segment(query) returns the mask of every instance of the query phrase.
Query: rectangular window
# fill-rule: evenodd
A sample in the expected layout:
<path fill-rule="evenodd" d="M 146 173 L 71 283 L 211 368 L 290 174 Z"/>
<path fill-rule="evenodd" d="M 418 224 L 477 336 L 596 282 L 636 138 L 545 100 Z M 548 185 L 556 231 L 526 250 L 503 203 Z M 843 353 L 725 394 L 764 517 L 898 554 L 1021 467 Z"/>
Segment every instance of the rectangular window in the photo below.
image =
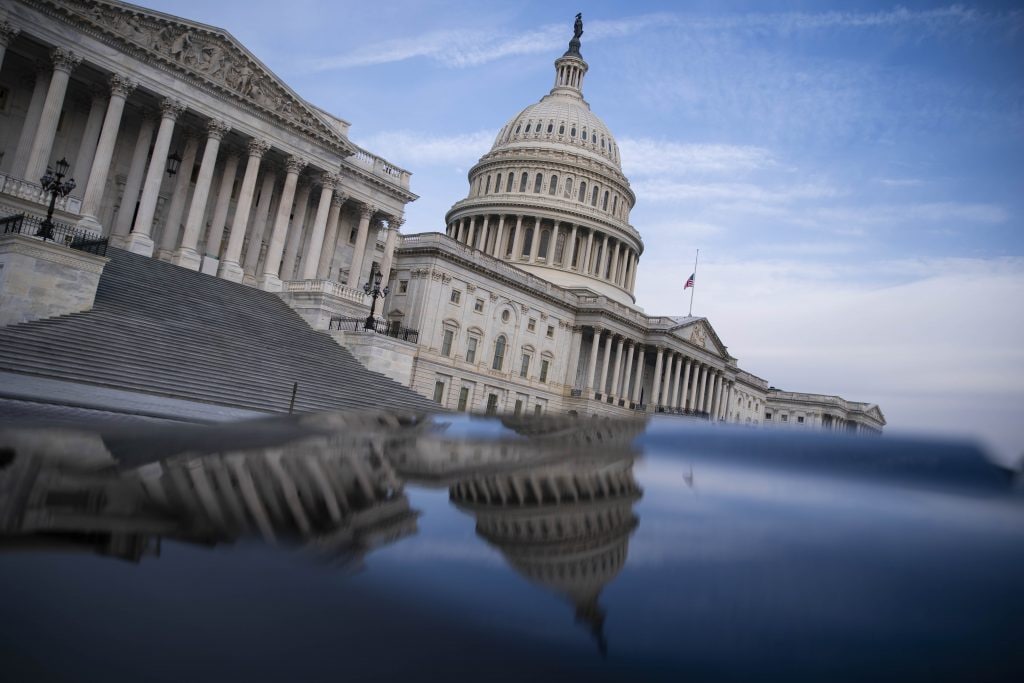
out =
<path fill-rule="evenodd" d="M 403 294 L 407 293 L 408 289 L 408 280 L 400 280 L 398 287 L 398 293 Z"/>
<path fill-rule="evenodd" d="M 521 362 L 520 377 L 524 378 L 528 376 L 529 367 L 531 359 L 530 354 L 522 354 Z"/>
<path fill-rule="evenodd" d="M 458 402 L 458 411 L 466 411 L 469 397 L 469 388 L 464 386 L 460 390 Z"/>
<path fill-rule="evenodd" d="M 483 312 L 484 308 L 484 300 L 480 298 L 477 298 L 474 303 L 474 312 Z"/>
<path fill-rule="evenodd" d="M 543 409 L 543 407 L 539 404 L 535 404 L 534 409 L 534 416 L 538 416 L 542 415 Z"/>
<path fill-rule="evenodd" d="M 546 336 L 549 338 L 553 338 L 555 329 L 554 326 L 550 325 L 547 327 Z"/>
<path fill-rule="evenodd" d="M 804 423 L 804 416 L 798 416 L 797 418 L 797 422 L 800 423 Z"/>
<path fill-rule="evenodd" d="M 486 410 L 486 415 L 494 415 L 497 411 L 498 396 L 494 393 L 488 395 Z"/>
<path fill-rule="evenodd" d="M 765 415 L 765 419 L 767 420 L 771 420 L 772 418 L 772 413 L 766 413 Z"/>
<path fill-rule="evenodd" d="M 529 332 L 534 332 L 536 328 L 536 320 L 532 318 L 531 318 L 529 319 L 528 320 L 528 324 L 527 328 Z"/>
<path fill-rule="evenodd" d="M 450 302 L 454 304 L 459 304 L 461 297 L 461 291 L 452 289 L 450 296 Z"/>
<path fill-rule="evenodd" d="M 521 415 L 523 408 L 523 401 L 520 399 L 516 399 L 514 407 L 514 415 Z"/>
<path fill-rule="evenodd" d="M 540 369 L 539 382 L 545 383 L 547 378 L 549 367 L 549 361 L 546 359 L 542 359 Z"/>
<path fill-rule="evenodd" d="M 784 414 L 782 415 L 781 416 L 781 421 L 783 422 L 787 422 L 788 420 L 788 415 Z"/>
<path fill-rule="evenodd" d="M 478 345 L 478 339 L 474 337 L 469 337 L 467 344 L 467 349 L 465 359 L 467 363 L 475 363 L 475 359 Z"/>
<path fill-rule="evenodd" d="M 454 337 L 454 331 L 450 329 L 445 329 L 443 336 L 443 340 L 441 350 L 441 354 L 446 357 L 450 356 Z"/>
<path fill-rule="evenodd" d="M 434 389 L 433 400 L 438 403 L 443 405 L 443 400 L 445 387 L 445 383 L 442 381 L 436 381 Z"/>

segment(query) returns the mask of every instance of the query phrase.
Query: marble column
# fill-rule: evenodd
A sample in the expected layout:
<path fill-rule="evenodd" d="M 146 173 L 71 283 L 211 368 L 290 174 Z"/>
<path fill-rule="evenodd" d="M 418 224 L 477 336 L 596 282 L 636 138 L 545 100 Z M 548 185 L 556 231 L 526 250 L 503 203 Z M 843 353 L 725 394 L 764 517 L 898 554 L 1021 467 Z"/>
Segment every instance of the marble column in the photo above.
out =
<path fill-rule="evenodd" d="M 292 206 L 299 175 L 307 164 L 306 160 L 296 156 L 290 156 L 286 162 L 286 178 L 268 248 L 263 273 L 259 280 L 259 287 L 264 290 L 277 292 L 282 290 L 282 283 L 279 277 L 281 260 L 288 229 Z"/>
<path fill-rule="evenodd" d="M 627 343 L 627 349 L 625 365 L 621 391 L 620 390 L 621 397 L 629 401 L 632 395 L 631 388 L 632 370 L 632 366 L 634 358 L 635 348 L 635 344 L 632 340 Z"/>
<path fill-rule="evenodd" d="M 234 282 L 241 282 L 244 274 L 240 262 L 241 252 L 254 196 L 256 182 L 262 157 L 269 148 L 269 143 L 259 138 L 251 139 L 248 145 L 248 158 L 240 190 L 224 257 L 218 265 L 218 276 Z"/>
<path fill-rule="evenodd" d="M 705 413 L 708 377 L 710 372 L 710 367 L 705 365 L 706 366 L 702 366 L 698 391 L 697 410 Z"/>
<path fill-rule="evenodd" d="M 49 83 L 47 93 L 37 125 L 33 142 L 28 157 L 26 166 L 25 179 L 36 184 L 44 174 L 48 164 L 71 72 L 80 64 L 82 58 L 67 49 L 58 47 L 52 50 L 51 55 L 53 70 Z"/>
<path fill-rule="evenodd" d="M 175 178 L 170 200 L 163 219 L 163 225 L 157 257 L 161 260 L 170 261 L 177 247 L 191 187 L 191 178 L 200 144 L 200 138 L 195 131 L 186 131 L 182 137 L 185 144 L 179 169 Z"/>
<path fill-rule="evenodd" d="M 313 187 L 311 181 L 300 180 L 297 186 L 295 199 L 287 234 L 281 268 L 279 274 L 281 280 L 288 281 L 295 279 L 296 269 L 296 261 L 301 248 L 302 240 L 308 224 L 309 200 Z"/>
<path fill-rule="evenodd" d="M 685 359 L 685 364 L 682 376 L 682 385 L 678 400 L 678 406 L 685 411 L 687 406 L 688 392 L 692 360 L 687 356 Z"/>
<path fill-rule="evenodd" d="M 523 215 L 517 215 L 517 219 L 511 255 L 511 260 L 518 260 L 521 253 L 523 241 Z"/>
<path fill-rule="evenodd" d="M 145 176 L 146 164 L 149 157 L 149 148 L 156 128 L 157 118 L 154 112 L 145 112 L 142 117 L 125 183 L 120 200 L 117 216 L 110 234 L 110 244 L 120 248 L 127 248 L 127 238 L 136 215 L 136 207 L 138 203 L 140 189 Z"/>
<path fill-rule="evenodd" d="M 599 381 L 596 390 L 603 395 L 607 393 L 607 380 L 609 371 L 610 357 L 613 339 L 612 333 L 609 333 L 604 344 L 604 350 Z"/>
<path fill-rule="evenodd" d="M 38 124 L 46 99 L 52 72 L 50 65 L 39 61 L 35 66 L 35 73 L 33 89 L 25 119 L 20 132 L 10 171 L 12 176 L 27 179 L 25 172 Z M 38 183 L 38 178 L 32 181 Z"/>
<path fill-rule="evenodd" d="M 258 204 L 250 222 L 248 230 L 248 242 L 243 263 L 243 283 L 255 286 L 259 272 L 260 262 L 263 249 L 263 239 L 267 232 L 267 228 L 272 225 L 273 218 L 272 213 L 275 203 L 278 199 L 275 194 L 278 172 L 276 168 L 271 167 L 264 171 L 259 194 Z"/>
<path fill-rule="evenodd" d="M 592 346 L 590 352 L 589 364 L 586 373 L 586 384 L 585 386 L 586 394 L 585 398 L 590 398 L 593 391 L 597 372 L 597 362 L 598 352 L 602 330 L 595 326 L 592 341 Z"/>
<path fill-rule="evenodd" d="M 684 357 L 680 354 L 675 365 L 675 371 L 669 403 L 670 407 L 677 410 L 679 406 L 680 386 L 683 366 L 684 366 Z"/>
<path fill-rule="evenodd" d="M 643 389 L 645 370 L 645 347 L 641 345 L 639 348 L 636 370 L 636 377 L 634 383 L 633 394 L 632 399 L 635 404 L 639 404 Z"/>
<path fill-rule="evenodd" d="M 21 30 L 6 20 L 0 21 L 0 67 L 1 69 L 5 55 L 6 49 L 9 45 L 17 36 Z"/>
<path fill-rule="evenodd" d="M 110 78 L 110 96 L 98 141 L 96 147 L 84 192 L 78 227 L 97 231 L 102 229 L 97 218 L 105 189 L 121 122 L 126 99 L 137 85 L 130 80 L 116 74 Z M 153 129 L 150 123 L 150 136 Z"/>
<path fill-rule="evenodd" d="M 471 217 L 468 219 L 467 234 L 466 245 L 472 248 L 477 235 L 477 231 L 475 218 Z"/>
<path fill-rule="evenodd" d="M 573 258 L 576 246 L 577 225 L 573 223 L 570 233 L 570 235 L 563 250 L 563 259 L 562 266 L 564 270 L 571 270 L 572 268 Z"/>
<path fill-rule="evenodd" d="M 590 273 L 590 260 L 593 247 L 594 235 L 594 230 L 589 228 L 585 248 L 581 251 L 577 271 L 585 275 Z"/>
<path fill-rule="evenodd" d="M 92 88 L 88 113 L 85 125 L 80 135 L 79 143 L 70 177 L 76 180 L 79 192 L 84 192 L 93 162 L 110 95 L 110 90 L 98 85 Z"/>
<path fill-rule="evenodd" d="M 660 395 L 663 366 L 664 347 L 659 346 L 657 349 L 656 361 L 651 396 L 651 405 L 655 407 L 660 404 Z"/>
<path fill-rule="evenodd" d="M 582 352 L 582 328 L 573 325 L 568 357 L 564 374 L 564 379 L 563 384 L 575 389 L 578 376 L 578 369 L 579 359 Z"/>
<path fill-rule="evenodd" d="M 180 248 L 174 254 L 171 262 L 192 270 L 199 270 L 202 258 L 197 249 L 198 241 L 204 222 L 214 172 L 221 141 L 230 129 L 226 122 L 211 118 L 207 123 L 207 137 L 194 192 L 186 220 Z"/>
<path fill-rule="evenodd" d="M 709 414 L 709 419 L 714 420 L 717 407 L 717 394 L 720 380 L 720 376 L 718 372 L 713 371 L 710 376 L 707 403 L 707 411 Z"/>
<path fill-rule="evenodd" d="M 317 280 L 333 280 L 331 276 L 331 266 L 337 247 L 341 215 L 341 209 L 346 199 L 346 195 L 337 190 L 332 194 L 330 211 L 327 222 L 327 230 L 317 269 Z"/>
<path fill-rule="evenodd" d="M 349 271 L 345 285 L 352 288 L 356 287 L 361 277 L 361 273 L 368 236 L 370 220 L 376 211 L 375 207 L 364 204 L 360 209 L 360 217 L 358 225 L 357 236 Z"/>
<path fill-rule="evenodd" d="M 134 229 L 127 238 L 126 248 L 130 251 L 148 256 L 152 256 L 154 246 L 151 237 L 154 215 L 176 120 L 185 109 L 184 103 L 168 98 L 161 102 L 161 118 L 149 165 L 145 177 Z"/>
<path fill-rule="evenodd" d="M 659 402 L 662 406 L 669 407 L 671 403 L 672 380 L 675 373 L 675 367 L 678 361 L 678 355 L 670 350 L 666 360 L 662 394 L 661 398 Z"/>
<path fill-rule="evenodd" d="M 225 229 L 230 208 L 232 192 L 240 159 L 238 152 L 229 147 L 221 174 L 217 195 L 205 248 L 203 252 L 207 256 L 214 259 L 219 259 Z"/>
<path fill-rule="evenodd" d="M 381 267 L 382 276 L 381 285 L 382 288 L 388 285 L 394 254 L 395 246 L 398 238 L 400 227 L 404 221 L 400 216 L 389 219 L 388 233 L 385 244 L 385 251 Z"/>
<path fill-rule="evenodd" d="M 613 284 L 619 285 L 620 281 L 620 258 L 622 247 L 622 242 L 616 241 L 614 253 L 612 257 L 612 265 L 610 278 Z"/>
<path fill-rule="evenodd" d="M 612 396 L 619 397 L 620 391 L 621 366 L 625 341 L 624 337 L 620 337 L 616 348 L 616 352 L 613 370 L 612 384 L 610 392 Z"/>
<path fill-rule="evenodd" d="M 696 412 L 698 407 L 697 400 L 697 393 L 700 381 L 700 375 L 703 367 L 701 363 L 697 361 L 694 361 L 692 384 L 690 389 L 689 404 L 689 410 L 692 412 Z"/>
<path fill-rule="evenodd" d="M 307 243 L 306 251 L 302 262 L 301 279 L 306 280 L 316 279 L 320 263 L 320 257 L 323 250 L 327 226 L 330 215 L 334 191 L 340 181 L 339 175 L 331 173 L 324 173 L 321 179 L 322 188 L 316 214 Z"/>
<path fill-rule="evenodd" d="M 494 244 L 491 255 L 497 258 L 501 258 L 501 246 L 504 230 L 505 214 L 499 214 L 499 217 Z"/>

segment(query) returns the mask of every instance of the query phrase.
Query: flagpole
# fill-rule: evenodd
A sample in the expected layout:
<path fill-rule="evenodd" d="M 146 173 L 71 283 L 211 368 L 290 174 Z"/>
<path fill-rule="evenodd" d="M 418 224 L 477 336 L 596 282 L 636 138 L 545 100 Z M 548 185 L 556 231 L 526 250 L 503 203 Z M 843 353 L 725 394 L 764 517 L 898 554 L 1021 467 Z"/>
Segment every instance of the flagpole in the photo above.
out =
<path fill-rule="evenodd" d="M 689 312 L 687 317 L 692 317 L 693 295 L 694 297 L 696 277 L 695 279 L 697 267 L 698 260 L 699 256 L 699 249 L 698 247 L 695 257 L 694 274 L 693 278 L 694 280 L 694 284 L 691 288 L 691 299 Z"/>

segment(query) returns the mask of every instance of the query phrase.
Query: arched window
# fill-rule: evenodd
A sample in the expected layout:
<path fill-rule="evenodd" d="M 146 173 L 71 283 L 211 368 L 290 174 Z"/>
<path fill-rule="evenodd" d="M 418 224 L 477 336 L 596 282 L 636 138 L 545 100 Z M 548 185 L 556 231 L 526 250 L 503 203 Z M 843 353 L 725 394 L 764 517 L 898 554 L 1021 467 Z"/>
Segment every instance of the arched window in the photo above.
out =
<path fill-rule="evenodd" d="M 594 186 L 592 191 L 591 204 L 592 206 L 596 207 L 598 198 L 599 190 L 598 186 Z"/>
<path fill-rule="evenodd" d="M 539 257 L 546 259 L 550 240 L 550 230 L 545 229 L 541 231 L 540 236 L 539 252 Z"/>
<path fill-rule="evenodd" d="M 602 150 L 605 149 L 605 140 L 603 136 L 602 136 L 600 140 L 600 142 Z"/>
<path fill-rule="evenodd" d="M 597 142 L 597 137 L 596 133 L 592 133 L 592 141 L 595 145 Z"/>
<path fill-rule="evenodd" d="M 618 196 L 616 194 L 613 198 L 612 214 L 613 213 L 614 215 L 617 211 Z"/>
<path fill-rule="evenodd" d="M 507 177 L 506 192 L 511 192 L 513 188 L 514 174 L 510 172 Z"/>
<path fill-rule="evenodd" d="M 570 137 L 571 137 L 575 138 L 576 134 L 576 128 L 574 127 L 572 127 L 570 131 Z"/>
<path fill-rule="evenodd" d="M 492 364 L 492 369 L 499 371 L 502 370 L 506 347 L 506 339 L 504 335 L 499 335 L 495 343 L 494 354 Z"/>
<path fill-rule="evenodd" d="M 491 184 L 491 177 L 489 174 L 486 179 L 484 194 L 488 194 L 490 192 Z"/>
<path fill-rule="evenodd" d="M 608 207 L 609 197 L 609 192 L 606 190 L 604 193 L 602 203 L 602 210 L 603 210 L 607 211 Z"/>
<path fill-rule="evenodd" d="M 518 125 L 517 125 L 515 129 L 514 134 L 518 135 L 520 133 L 521 125 L 522 124 Z"/>
<path fill-rule="evenodd" d="M 529 122 L 526 126 L 524 133 L 526 134 L 530 133 L 531 128 L 531 124 Z"/>
<path fill-rule="evenodd" d="M 573 189 L 573 181 L 571 177 L 566 180 L 565 190 L 564 194 L 566 198 L 571 198 Z"/>
<path fill-rule="evenodd" d="M 535 177 L 534 190 L 533 188 L 534 193 L 540 193 L 542 188 L 543 180 L 543 173 L 537 173 Z"/>
<path fill-rule="evenodd" d="M 557 190 L 558 179 L 558 175 L 551 175 L 549 182 L 549 195 L 555 195 Z"/>
<path fill-rule="evenodd" d="M 503 174 L 499 173 L 496 175 L 495 190 L 496 192 L 500 192 L 501 190 L 502 179 L 502 175 Z"/>
<path fill-rule="evenodd" d="M 565 127 L 563 122 L 563 124 L 560 124 L 558 132 L 559 135 L 564 135 L 565 131 Z"/>
<path fill-rule="evenodd" d="M 549 134 L 553 132 L 553 123 L 549 123 L 547 129 L 547 133 Z"/>
<path fill-rule="evenodd" d="M 581 133 L 581 141 L 586 142 L 588 137 L 587 132 L 588 131 L 584 128 Z"/>
<path fill-rule="evenodd" d="M 534 236 L 534 230 L 531 226 L 524 230 L 524 237 L 522 247 L 521 256 L 528 256 L 531 252 L 533 236 Z"/>
<path fill-rule="evenodd" d="M 521 192 L 525 192 L 526 190 L 528 179 L 528 172 L 523 172 L 521 176 L 519 190 Z"/>

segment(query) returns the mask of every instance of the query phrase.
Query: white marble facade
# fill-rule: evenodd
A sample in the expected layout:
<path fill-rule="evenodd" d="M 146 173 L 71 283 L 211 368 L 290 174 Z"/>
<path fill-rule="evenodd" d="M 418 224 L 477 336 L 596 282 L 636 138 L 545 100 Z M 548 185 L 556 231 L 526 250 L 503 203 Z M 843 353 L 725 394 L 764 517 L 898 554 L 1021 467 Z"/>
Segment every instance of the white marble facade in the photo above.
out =
<path fill-rule="evenodd" d="M 197 270 L 279 293 L 315 327 L 326 328 L 334 315 L 367 314 L 368 302 L 360 289 L 376 261 L 390 290 L 381 315 L 420 333 L 412 352 L 411 387 L 451 409 L 498 413 L 673 414 L 752 425 L 773 424 L 879 432 L 886 422 L 877 406 L 826 396 L 780 392 L 743 370 L 705 318 L 648 315 L 635 305 L 634 286 L 644 246 L 640 232 L 628 221 L 636 199 L 624 174 L 615 137 L 582 96 L 587 67 L 577 43 L 557 59 L 551 92 L 510 119 L 469 175 L 470 192 L 445 215 L 443 231 L 400 235 L 405 204 L 414 200 L 409 173 L 348 141 L 349 124 L 302 100 L 226 31 L 130 5 L 102 0 L 4 0 L 0 15 L 0 214 L 40 210 L 38 179 L 47 165 L 66 156 L 79 187 L 58 206 L 58 219 L 107 236 L 113 244 Z M 181 160 L 177 174 L 168 174 L 170 158 Z"/>

